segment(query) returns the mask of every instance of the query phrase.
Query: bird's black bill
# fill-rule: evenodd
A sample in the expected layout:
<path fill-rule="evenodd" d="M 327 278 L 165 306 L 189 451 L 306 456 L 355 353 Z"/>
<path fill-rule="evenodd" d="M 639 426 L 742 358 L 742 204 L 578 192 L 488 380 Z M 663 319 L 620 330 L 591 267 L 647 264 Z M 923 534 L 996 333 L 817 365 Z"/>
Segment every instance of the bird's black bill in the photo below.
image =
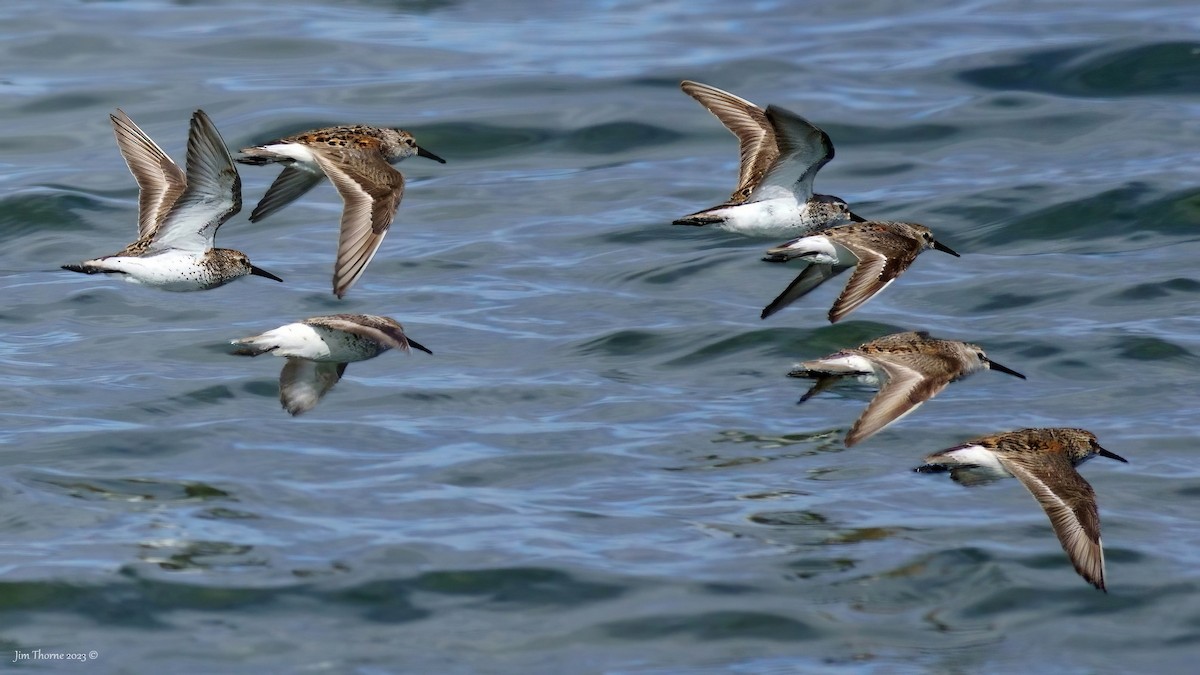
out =
<path fill-rule="evenodd" d="M 1028 379 L 1024 375 L 1016 371 L 990 360 L 987 363 L 990 369 L 1005 373 L 1023 379 Z"/>
<path fill-rule="evenodd" d="M 258 267 L 251 265 L 250 270 L 251 275 L 259 276 L 271 279 L 279 282 L 283 282 L 283 280 L 277 276 Z"/>
<path fill-rule="evenodd" d="M 440 157 L 418 146 L 417 149 L 417 154 L 418 156 L 427 158 L 444 164 L 446 161 Z"/>
<path fill-rule="evenodd" d="M 1119 461 L 1123 463 L 1128 463 L 1128 461 L 1122 457 L 1105 449 L 1095 445 L 1097 455 L 1105 457 Z"/>
<path fill-rule="evenodd" d="M 867 222 L 867 219 L 863 218 L 852 212 L 847 212 L 849 219 L 853 222 Z"/>
<path fill-rule="evenodd" d="M 431 350 L 410 338 L 406 338 L 408 344 L 411 348 L 419 350 L 427 353 L 431 355 L 434 353 Z"/>
<path fill-rule="evenodd" d="M 961 257 L 959 254 L 947 246 L 937 241 L 934 241 L 933 248 L 942 252 L 950 254 L 956 257 Z"/>

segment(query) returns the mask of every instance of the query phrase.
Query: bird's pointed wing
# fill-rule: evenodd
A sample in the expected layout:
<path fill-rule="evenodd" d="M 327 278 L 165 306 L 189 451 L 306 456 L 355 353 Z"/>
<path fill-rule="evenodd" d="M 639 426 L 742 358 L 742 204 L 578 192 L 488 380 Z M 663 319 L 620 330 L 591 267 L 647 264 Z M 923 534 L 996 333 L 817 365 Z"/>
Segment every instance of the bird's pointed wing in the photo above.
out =
<path fill-rule="evenodd" d="M 220 225 L 241 209 L 241 181 L 224 141 L 208 116 L 201 110 L 197 110 L 192 116 L 187 149 L 187 187 L 174 204 L 158 229 L 150 246 L 151 251 L 175 248 L 188 251 L 203 252 L 213 247 L 216 232 Z"/>
<path fill-rule="evenodd" d="M 848 447 L 868 438 L 892 423 L 911 413 L 927 400 L 941 391 L 951 380 L 949 376 L 931 375 L 925 371 L 931 370 L 909 361 L 894 358 L 888 354 L 888 360 L 876 357 L 871 359 L 883 376 L 880 390 L 849 431 L 845 441 Z"/>
<path fill-rule="evenodd" d="M 785 109 L 771 105 L 766 110 L 766 117 L 774 130 L 778 156 L 774 164 L 770 167 L 761 182 L 762 187 L 775 186 L 792 190 L 801 204 L 813 196 L 813 182 L 818 171 L 834 157 L 834 147 L 828 135 L 823 131 L 802 117 Z"/>
<path fill-rule="evenodd" d="M 322 180 L 324 175 L 293 166 L 286 166 L 269 188 L 250 215 L 250 222 L 257 222 L 281 209 L 310 190 Z"/>
<path fill-rule="evenodd" d="M 949 469 L 953 481 L 965 487 L 976 487 L 990 484 L 995 482 L 1004 476 L 980 467 L 963 466 L 959 467 L 954 467 Z"/>
<path fill-rule="evenodd" d="M 1008 471 L 1018 478 L 1039 503 L 1049 518 L 1055 533 L 1077 572 L 1098 589 L 1105 590 L 1105 569 L 1098 511 L 1093 490 L 1062 453 L 1040 453 L 1019 459 L 1001 454 L 999 460 Z"/>
<path fill-rule="evenodd" d="M 144 132 L 121 110 L 110 116 L 118 147 L 139 188 L 138 239 L 142 238 L 153 232 L 161 222 L 171 207 L 187 187 L 186 175 L 148 135 Z"/>
<path fill-rule="evenodd" d="M 784 291 L 762 310 L 760 318 L 765 319 L 811 291 L 825 281 L 845 270 L 847 267 L 821 263 L 811 263 L 786 287 Z"/>
<path fill-rule="evenodd" d="M 843 290 L 830 309 L 829 317 L 830 323 L 835 323 L 868 301 L 888 286 L 904 271 L 910 266 L 920 252 L 919 243 L 897 235 L 882 234 L 870 245 L 849 238 L 837 242 L 848 249 L 858 258 L 859 262 Z"/>
<path fill-rule="evenodd" d="M 301 414 L 315 407 L 320 400 L 339 380 L 346 368 L 346 363 L 315 362 L 310 360 L 289 357 L 280 374 L 280 400 L 283 407 L 293 416 Z"/>
<path fill-rule="evenodd" d="M 779 157 L 774 130 L 764 111 L 753 103 L 712 86 L 685 80 L 681 85 L 682 90 L 695 99 L 721 121 L 724 126 L 738 138 L 740 146 L 740 164 L 738 185 L 729 200 L 729 204 L 746 202 Z"/>
<path fill-rule="evenodd" d="M 402 174 L 390 166 L 378 152 L 358 152 L 338 149 L 332 150 L 321 149 L 312 151 L 318 163 L 343 198 L 344 206 L 340 228 L 339 244 L 333 279 L 334 292 L 340 299 L 359 278 L 374 255 L 387 232 L 403 195 L 404 181 Z"/>

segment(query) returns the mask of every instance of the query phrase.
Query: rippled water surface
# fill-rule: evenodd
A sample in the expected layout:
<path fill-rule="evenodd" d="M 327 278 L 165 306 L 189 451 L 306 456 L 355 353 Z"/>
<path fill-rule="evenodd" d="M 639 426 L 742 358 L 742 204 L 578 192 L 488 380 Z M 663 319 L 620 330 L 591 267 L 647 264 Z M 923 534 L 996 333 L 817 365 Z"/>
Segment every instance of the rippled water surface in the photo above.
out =
<path fill-rule="evenodd" d="M 20 654 L 95 652 L 87 672 L 376 673 L 1192 672 L 1200 638 L 1197 417 L 1200 355 L 1200 15 L 1192 2 L 457 2 L 450 0 L 339 3 L 145 2 L 8 3 L 0 7 L 0 289 L 0 454 L 0 662 L 80 673 L 83 667 Z M 413 158 L 400 165 L 410 182 L 391 234 L 359 284 L 340 302 L 328 292 L 340 199 L 327 184 L 261 224 L 245 220 L 276 171 L 243 166 L 246 208 L 219 236 L 287 283 L 248 278 L 206 293 L 170 294 L 59 270 L 58 265 L 118 250 L 135 235 L 136 189 L 115 147 L 107 115 L 119 106 L 180 162 L 190 113 L 203 107 L 235 148 L 324 124 L 359 122 L 403 126 L 448 164 Z M 827 130 L 838 150 L 816 183 L 867 216 L 924 222 L 963 258 L 927 253 L 887 292 L 834 327 L 823 318 L 841 283 L 832 283 L 765 322 L 757 314 L 796 271 L 757 260 L 770 241 L 668 224 L 674 218 L 722 201 L 734 185 L 737 141 L 677 86 L 687 77 L 800 112 Z M 1096 591 L 1075 575 L 1038 506 L 1015 480 L 973 490 L 910 470 L 925 454 L 979 435 L 1026 426 L 1085 426 L 1129 465 L 1099 459 L 1081 468 L 1100 498 L 1110 593 Z M 1029 381 L 984 372 L 952 386 L 916 413 L 849 451 L 839 443 L 863 401 L 828 393 L 797 407 L 803 383 L 784 377 L 793 363 L 906 328 L 977 342 Z M 292 419 L 277 404 L 278 358 L 234 358 L 225 341 L 307 316 L 338 312 L 391 314 L 436 355 L 391 353 L 356 365 L 314 412 Z"/>

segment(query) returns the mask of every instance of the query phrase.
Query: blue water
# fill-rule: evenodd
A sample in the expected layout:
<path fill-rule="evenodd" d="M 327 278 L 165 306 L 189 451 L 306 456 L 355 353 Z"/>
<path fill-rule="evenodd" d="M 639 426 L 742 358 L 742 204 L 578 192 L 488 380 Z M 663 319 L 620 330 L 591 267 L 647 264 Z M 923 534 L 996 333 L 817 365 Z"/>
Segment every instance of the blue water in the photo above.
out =
<path fill-rule="evenodd" d="M 1191 2 L 541 2 L 143 2 L 7 3 L 0 7 L 0 377 L 0 656 L 0 664 L 52 672 L 605 673 L 1193 672 L 1200 642 L 1198 408 L 1200 349 L 1200 14 Z M 246 278 L 207 293 L 170 294 L 59 270 L 58 265 L 120 250 L 136 233 L 136 188 L 115 147 L 107 115 L 119 106 L 180 162 L 191 111 L 205 109 L 234 148 L 321 125 L 357 122 L 401 126 L 449 163 L 405 160 L 408 189 L 390 234 L 363 278 L 342 302 L 329 293 L 340 200 L 327 184 L 263 223 L 245 221 L 276 172 L 243 166 L 246 207 L 218 236 L 288 283 Z M 838 149 L 816 189 L 847 199 L 860 215 L 925 223 L 963 258 L 928 253 L 882 295 L 834 327 L 823 319 L 840 279 L 763 322 L 757 315 L 796 271 L 757 260 L 772 241 L 668 224 L 674 218 L 723 201 L 735 184 L 736 140 L 677 86 L 691 78 L 801 113 L 828 131 Z M 926 454 L 973 437 L 1025 426 L 1084 426 L 1129 465 L 1098 459 L 1080 468 L 1100 499 L 1110 593 L 1098 593 L 1074 573 L 1037 505 L 1015 480 L 972 490 L 909 470 Z M 907 328 L 975 342 L 1029 381 L 984 372 L 952 386 L 911 416 L 849 451 L 839 441 L 865 403 L 828 393 L 797 407 L 804 383 L 784 377 L 793 363 Z M 436 355 L 391 353 L 356 365 L 312 413 L 291 419 L 277 404 L 278 359 L 231 357 L 227 341 L 304 317 L 339 311 L 392 315 Z M 87 666 L 32 656 L 94 652 Z"/>

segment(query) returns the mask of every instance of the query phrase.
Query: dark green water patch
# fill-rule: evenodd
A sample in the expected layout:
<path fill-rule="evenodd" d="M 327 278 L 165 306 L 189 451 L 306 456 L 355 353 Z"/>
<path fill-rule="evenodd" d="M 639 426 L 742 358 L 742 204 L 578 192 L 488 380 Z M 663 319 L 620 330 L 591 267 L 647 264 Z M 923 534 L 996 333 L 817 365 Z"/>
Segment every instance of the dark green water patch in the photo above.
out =
<path fill-rule="evenodd" d="M 409 129 L 418 139 L 419 144 L 447 160 L 448 164 L 456 160 L 478 159 L 493 157 L 508 157 L 533 150 L 554 140 L 557 136 L 548 129 L 540 127 L 505 127 L 475 122 L 453 122 L 414 126 Z"/>
<path fill-rule="evenodd" d="M 628 590 L 623 586 L 580 580 L 564 572 L 545 568 L 514 567 L 471 570 L 437 571 L 425 573 L 412 578 L 375 580 L 329 594 L 329 600 L 362 608 L 365 619 L 384 623 L 400 623 L 427 618 L 432 612 L 416 606 L 411 599 L 416 592 L 476 599 L 480 608 L 501 611 L 510 611 L 533 607 L 576 607 L 583 604 L 616 598 Z"/>
<path fill-rule="evenodd" d="M 822 323 L 812 329 L 784 328 L 766 329 L 752 332 L 762 334 L 756 339 L 764 343 L 776 345 L 770 354 L 802 360 L 819 358 L 845 349 L 854 348 L 866 342 L 893 333 L 900 332 L 906 329 L 886 324 L 863 320 L 850 320 L 835 324 Z M 786 374 L 792 364 L 781 364 L 780 369 L 781 374 Z"/>
<path fill-rule="evenodd" d="M 915 169 L 917 165 L 907 162 L 882 165 L 855 164 L 843 171 L 848 175 L 873 178 L 904 174 Z M 856 213 L 860 210 L 861 205 L 855 204 L 853 208 Z"/>
<path fill-rule="evenodd" d="M 241 391 L 256 396 L 271 398 L 278 397 L 279 394 L 278 381 L 274 380 L 261 379 L 247 382 L 241 385 Z"/>
<path fill-rule="evenodd" d="M 197 444 L 201 442 L 198 436 L 165 433 L 159 429 L 139 428 L 135 429 L 104 429 L 95 433 L 78 436 L 72 435 L 47 444 L 47 449 L 62 446 L 74 453 L 80 448 L 86 448 L 89 455 L 96 457 L 110 457 L 143 458 L 172 456 L 190 451 Z"/>
<path fill-rule="evenodd" d="M 1013 293 L 999 293 L 986 298 L 974 307 L 972 311 L 979 312 L 990 312 L 1010 310 L 1034 305 L 1043 300 L 1054 298 L 1053 294 L 1043 294 L 1037 295 Z"/>
<path fill-rule="evenodd" d="M 392 624 L 405 623 L 425 619 L 431 616 L 433 612 L 415 606 L 410 598 L 412 591 L 411 584 L 404 580 L 380 580 L 361 584 L 347 590 L 329 594 L 328 600 L 359 607 L 364 619 L 380 623 Z"/>
<path fill-rule="evenodd" d="M 1086 597 L 1085 593 L 1090 593 L 1102 598 L 1104 594 L 1094 589 L 1081 579 L 1076 578 L 1078 587 L 1065 584 L 1052 586 L 1023 587 L 1010 583 L 994 587 L 996 590 L 980 600 L 963 609 L 961 615 L 970 619 L 1013 615 L 1041 610 L 1061 611 L 1065 607 Z M 1064 574 L 1075 575 L 1065 556 L 1059 562 Z M 1088 603 L 1089 612 L 1104 603 Z M 1069 581 L 1064 575 L 1064 582 Z"/>
<path fill-rule="evenodd" d="M 1088 242 L 1109 237 L 1117 237 L 1132 241 L 1140 240 L 1153 233 L 1194 239 L 1200 222 L 1200 189 L 1191 189 L 1158 196 L 1146 184 L 1134 182 L 1080 199 L 1062 202 L 1018 217 L 998 228 L 990 228 L 972 240 L 980 248 L 985 247 L 995 252 L 1007 252 L 1015 241 Z"/>
<path fill-rule="evenodd" d="M 230 520 L 234 521 L 245 520 L 257 520 L 261 518 L 258 514 L 246 511 L 219 506 L 215 506 L 200 510 L 195 513 L 195 517 L 207 520 Z"/>
<path fill-rule="evenodd" d="M 1095 304 L 1110 305 L 1137 304 L 1162 300 L 1178 295 L 1192 295 L 1200 293 L 1200 281 L 1187 278 L 1176 278 L 1165 281 L 1137 284 L 1116 292 L 1107 295 L 1097 300 Z"/>
<path fill-rule="evenodd" d="M 576 349 L 580 355 L 599 354 L 613 356 L 630 356 L 651 353 L 658 353 L 671 350 L 679 340 L 671 336 L 644 330 L 620 330 L 587 342 Z"/>
<path fill-rule="evenodd" d="M 822 128 L 835 140 L 837 147 L 847 146 L 866 145 L 874 147 L 891 144 L 907 144 L 938 145 L 942 142 L 962 134 L 964 130 L 959 126 L 940 124 L 915 124 L 895 127 L 842 125 L 836 124 L 822 124 Z"/>
<path fill-rule="evenodd" d="M 670 637 L 688 637 L 697 641 L 738 639 L 752 639 L 785 641 L 808 640 L 820 637 L 820 632 L 807 624 L 792 618 L 770 613 L 747 611 L 715 611 L 685 615 L 657 615 L 611 622 L 601 626 L 601 630 L 610 637 L 618 639 L 647 641 Z"/>
<path fill-rule="evenodd" d="M 627 591 L 626 587 L 612 584 L 581 580 L 563 571 L 536 567 L 515 567 L 473 570 L 441 571 L 422 574 L 412 582 L 412 590 L 450 595 L 473 596 L 489 604 L 500 603 L 509 606 L 570 606 L 616 598 Z"/>
<path fill-rule="evenodd" d="M 80 476 L 56 476 L 42 475 L 29 478 L 31 483 L 44 485 L 73 497 L 87 500 L 181 502 L 231 498 L 230 494 L 218 488 L 201 482 L 130 478 L 112 478 L 108 479 Z"/>
<path fill-rule="evenodd" d="M 217 404 L 236 398 L 235 394 L 229 387 L 222 385 L 214 385 L 171 397 L 153 399 L 153 403 L 143 403 L 138 407 L 144 412 L 157 415 L 166 415 L 171 414 L 200 405 L 210 405 Z"/>
<path fill-rule="evenodd" d="M 1109 97 L 1175 95 L 1193 96 L 1200 88 L 1200 43 L 1180 41 L 1115 48 L 1108 42 L 1089 48 L 1076 48 L 1041 50 L 1022 55 L 1010 64 L 971 69 L 958 74 L 960 80 L 985 89 L 1036 91 L 1068 96 L 1089 97 Z"/>
<path fill-rule="evenodd" d="M 103 586 L 90 586 L 61 582 L 32 581 L 0 584 L 0 614 L 52 611 L 74 614 L 103 624 L 144 629 L 164 629 L 167 625 L 157 617 L 155 612 L 145 605 L 135 589 L 125 584 L 116 584 Z"/>
<path fill-rule="evenodd" d="M 812 334 L 813 330 L 792 328 L 764 328 L 748 330 L 735 335 L 703 346 L 681 357 L 668 362 L 667 365 L 674 367 L 683 366 L 693 366 L 698 362 L 744 352 L 750 350 L 760 350 L 766 354 L 783 357 L 794 356 L 796 344 L 805 344 Z"/>
<path fill-rule="evenodd" d="M 614 154 L 631 150 L 643 150 L 651 146 L 670 143 L 682 137 L 679 133 L 665 128 L 638 122 L 623 121 L 596 125 L 572 131 L 563 138 L 564 149 L 572 153 L 593 154 Z"/>
<path fill-rule="evenodd" d="M 666 285 L 698 275 L 702 275 L 711 271 L 713 265 L 727 258 L 723 251 L 715 255 L 708 254 L 673 263 L 665 266 L 657 266 L 649 269 L 639 270 L 624 277 L 627 281 L 643 281 L 649 284 Z"/>
<path fill-rule="evenodd" d="M 60 231 L 65 232 L 86 231 L 92 229 L 76 211 L 111 211 L 115 209 L 92 197 L 76 193 L 25 193 L 10 196 L 0 199 L 0 243 L 20 239 L 32 234 Z M 136 225 L 131 222 L 127 230 L 131 240 L 136 233 Z M 125 244 L 114 242 L 114 251 Z M 80 255 L 87 255 L 86 250 Z"/>
<path fill-rule="evenodd" d="M 1162 339 L 1150 336 L 1127 336 L 1119 338 L 1115 341 L 1114 347 L 1121 358 L 1142 361 L 1157 361 L 1189 358 L 1193 356 L 1191 352 L 1184 348 Z"/>
<path fill-rule="evenodd" d="M 273 603 L 278 597 L 292 591 L 228 587 L 220 588 L 138 579 L 130 567 L 122 571 L 135 580 L 93 585 L 54 581 L 33 581 L 0 583 L 0 614 L 53 611 L 73 614 L 102 624 L 132 628 L 153 629 L 167 628 L 167 624 L 159 615 L 164 612 L 186 610 L 221 612 L 239 611 Z"/>
<path fill-rule="evenodd" d="M 1031 359 L 1046 358 L 1058 355 L 1064 352 L 1064 348 L 1050 343 L 1026 343 L 1025 346 L 1015 349 L 1014 353 L 1022 357 Z"/>
<path fill-rule="evenodd" d="M 416 14 L 430 14 L 462 5 L 464 3 L 454 0 L 354 0 L 354 4 L 370 7 L 376 7 L 399 15 Z"/>

